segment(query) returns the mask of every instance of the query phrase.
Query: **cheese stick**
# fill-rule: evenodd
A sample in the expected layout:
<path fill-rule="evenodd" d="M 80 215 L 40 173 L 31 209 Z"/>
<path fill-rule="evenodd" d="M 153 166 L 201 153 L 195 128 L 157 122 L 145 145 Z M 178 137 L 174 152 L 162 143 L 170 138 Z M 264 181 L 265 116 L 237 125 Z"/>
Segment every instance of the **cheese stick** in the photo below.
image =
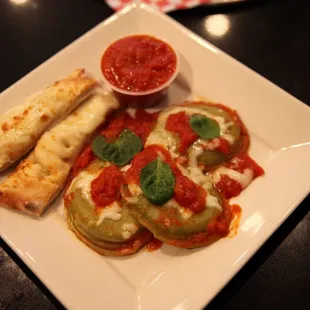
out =
<path fill-rule="evenodd" d="M 44 90 L 36 94 L 25 103 L 8 111 L 0 117 L 0 171 L 4 170 L 26 153 L 34 146 L 42 134 L 55 123 L 66 116 L 84 99 L 89 95 L 91 90 L 95 87 L 96 81 L 92 78 L 87 76 L 83 69 L 77 69 L 72 74 L 65 78 L 52 84 Z"/>
<path fill-rule="evenodd" d="M 0 205 L 9 208 L 14 209 L 28 213 L 32 215 L 39 216 L 53 199 L 57 196 L 64 186 L 70 169 L 84 146 L 94 131 L 105 119 L 108 112 L 118 107 L 118 103 L 111 93 L 95 95 L 88 99 L 70 115 L 57 125 L 43 135 L 30 155 L 23 161 L 19 165 L 14 172 L 7 177 L 3 184 L 0 185 Z"/>

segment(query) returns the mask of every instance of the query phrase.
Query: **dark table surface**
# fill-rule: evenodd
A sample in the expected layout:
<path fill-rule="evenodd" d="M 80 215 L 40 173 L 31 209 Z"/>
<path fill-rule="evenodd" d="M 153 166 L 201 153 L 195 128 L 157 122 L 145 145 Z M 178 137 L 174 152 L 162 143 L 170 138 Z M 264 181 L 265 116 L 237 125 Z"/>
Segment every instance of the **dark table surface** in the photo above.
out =
<path fill-rule="evenodd" d="M 208 8 L 202 7 L 187 11 L 174 12 L 169 15 L 237 59 L 306 103 L 310 103 L 309 73 L 310 69 L 310 0 L 271 0 L 269 1 L 249 1 L 241 5 L 227 6 Z M 246 265 L 205 309 L 310 309 L 310 215 L 309 211 L 310 195 Z M 1 70 L 0 91 L 2 91 L 58 51 L 113 13 L 101 0 L 0 0 L 0 66 Z M 63 307 L 0 238 L 0 310 L 11 309 L 55 309 Z M 212 36 L 206 29 L 204 25 L 206 17 L 215 14 L 225 14 L 230 20 L 230 30 L 223 36 Z"/>

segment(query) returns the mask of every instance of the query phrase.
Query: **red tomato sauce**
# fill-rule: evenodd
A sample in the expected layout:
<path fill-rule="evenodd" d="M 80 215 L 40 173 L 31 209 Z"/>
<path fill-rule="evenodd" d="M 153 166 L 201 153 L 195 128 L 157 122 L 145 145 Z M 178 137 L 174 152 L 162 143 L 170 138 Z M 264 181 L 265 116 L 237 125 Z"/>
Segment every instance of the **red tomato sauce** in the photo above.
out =
<path fill-rule="evenodd" d="M 150 145 L 146 147 L 145 147 L 143 151 L 135 155 L 132 161 L 132 164 L 130 168 L 125 173 L 124 178 L 126 183 L 129 184 L 135 183 L 134 184 L 140 185 L 140 173 L 141 171 L 146 165 L 155 160 L 160 156 L 162 160 L 169 164 L 170 166 L 174 165 L 170 154 L 166 149 L 159 145 Z"/>
<path fill-rule="evenodd" d="M 176 180 L 174 191 L 174 198 L 182 207 L 187 208 L 191 210 L 196 213 L 201 211 L 205 209 L 205 201 L 207 193 L 203 188 L 195 184 L 195 183 L 185 176 L 183 176 L 173 161 L 169 152 L 160 145 L 150 145 L 145 148 L 142 152 L 136 155 L 133 159 L 131 167 L 125 172 L 124 179 L 127 184 L 135 184 L 140 185 L 140 175 L 141 171 L 146 165 L 155 160 L 159 155 L 162 160 L 169 164 L 174 173 Z"/>
<path fill-rule="evenodd" d="M 192 130 L 189 123 L 190 117 L 184 112 L 177 112 L 179 113 L 169 115 L 169 116 L 166 123 L 165 129 L 178 135 L 180 139 L 179 146 L 179 151 L 182 155 L 183 154 L 187 151 L 188 147 L 198 139 L 198 135 Z"/>
<path fill-rule="evenodd" d="M 157 250 L 162 247 L 163 242 L 159 240 L 154 237 L 153 238 L 146 246 L 146 250 L 150 252 Z"/>
<path fill-rule="evenodd" d="M 107 206 L 111 204 L 115 201 L 120 201 L 121 197 L 120 188 L 123 183 L 123 176 L 119 169 L 115 165 L 111 165 L 103 169 L 99 176 L 91 182 L 91 191 L 90 189 L 91 196 L 97 208 L 101 208 Z"/>
<path fill-rule="evenodd" d="M 178 220 L 177 216 L 178 214 L 178 210 L 174 208 L 170 208 L 166 209 L 161 209 L 158 218 L 154 221 L 157 223 L 169 228 L 174 227 L 181 227 L 182 225 L 182 223 Z"/>
<path fill-rule="evenodd" d="M 231 210 L 233 219 L 231 224 L 230 227 L 229 237 L 233 238 L 236 234 L 237 235 L 240 223 L 242 212 L 242 210 L 240 206 L 235 204 L 231 206 Z"/>
<path fill-rule="evenodd" d="M 226 106 L 218 103 L 212 103 L 212 106 L 219 108 L 230 114 L 232 118 L 233 122 L 239 125 L 241 129 L 241 133 L 240 140 L 242 143 L 241 147 L 239 151 L 239 154 L 245 154 L 248 150 L 250 143 L 248 132 L 244 124 L 241 120 L 237 112 Z M 231 149 L 231 147 L 228 141 L 224 139 L 219 137 L 218 140 L 219 138 L 220 145 L 216 148 L 214 149 L 216 150 L 225 154 L 226 154 L 230 153 Z M 183 104 L 186 106 L 191 104 L 193 102 L 187 101 Z M 196 103 L 205 104 L 206 102 L 201 101 L 199 102 L 194 102 Z"/>
<path fill-rule="evenodd" d="M 88 146 L 80 155 L 77 159 L 75 163 L 72 168 L 72 174 L 74 178 L 77 174 L 78 174 L 80 170 L 86 167 L 90 162 L 94 160 L 95 157 L 92 151 L 91 146 Z"/>
<path fill-rule="evenodd" d="M 136 110 L 135 118 L 130 117 L 128 114 L 126 126 L 129 129 L 142 139 L 143 143 L 144 144 L 151 131 L 154 127 L 158 117 L 159 113 L 159 112 L 152 113 L 148 113 L 144 110 Z"/>
<path fill-rule="evenodd" d="M 231 149 L 230 145 L 228 141 L 222 138 L 218 138 L 219 140 L 219 146 L 216 148 L 214 149 L 224 154 L 226 154 L 230 153 Z"/>
<path fill-rule="evenodd" d="M 136 155 L 133 159 L 131 167 L 125 172 L 124 179 L 127 184 L 133 183 L 139 185 L 140 185 L 140 175 L 141 171 L 146 165 L 155 160 L 159 155 L 162 160 L 169 164 L 175 176 L 176 180 L 174 191 L 174 198 L 182 207 L 187 208 L 196 213 L 200 212 L 205 209 L 205 204 L 207 192 L 201 187 L 197 185 L 191 180 L 182 174 L 176 166 L 171 157 L 170 153 L 160 145 L 150 145 L 145 148 L 142 152 Z"/>
<path fill-rule="evenodd" d="M 240 142 L 241 141 L 243 142 L 239 151 L 239 154 L 244 154 L 248 151 L 250 144 L 250 140 L 248 132 L 244 124 L 241 120 L 237 112 L 238 111 L 233 110 L 226 106 L 218 103 L 216 104 L 214 104 L 214 106 L 223 110 L 230 114 L 234 122 L 240 126 L 241 130 Z M 225 153 L 224 150 L 223 153 Z M 225 141 L 228 143 L 226 140 Z"/>
<path fill-rule="evenodd" d="M 223 165 L 226 167 L 237 171 L 243 173 L 245 169 L 249 169 L 253 171 L 253 177 L 252 182 L 256 178 L 264 174 L 263 168 L 259 166 L 256 162 L 247 155 L 243 154 L 233 158 L 230 162 Z M 220 181 L 214 185 L 223 195 L 227 199 L 238 196 L 242 192 L 243 188 L 237 181 L 230 178 L 226 175 L 221 175 Z"/>
<path fill-rule="evenodd" d="M 121 134 L 125 127 L 125 125 L 127 113 L 122 113 L 114 117 L 109 121 L 107 125 L 101 132 L 102 135 L 106 138 L 107 142 L 111 143 L 115 141 L 120 134 Z"/>
<path fill-rule="evenodd" d="M 174 195 L 173 197 L 178 204 L 184 208 L 189 209 L 195 213 L 201 212 L 205 209 L 207 192 L 201 187 L 197 185 L 191 180 L 187 177 L 182 175 L 181 173 L 177 173 L 176 178 L 176 182 L 174 190 Z"/>
<path fill-rule="evenodd" d="M 131 117 L 128 113 L 124 112 L 120 114 L 111 120 L 108 124 L 106 128 L 101 131 L 101 134 L 104 135 L 108 142 L 113 142 L 122 132 L 126 128 L 130 130 L 134 133 L 141 138 L 141 139 L 144 144 L 148 136 L 155 125 L 159 113 L 148 113 L 144 110 L 136 110 L 135 118 Z"/>
<path fill-rule="evenodd" d="M 247 155 L 245 154 L 235 156 L 233 160 L 226 164 L 224 165 L 228 168 L 230 168 L 242 173 L 243 173 L 245 169 L 251 169 L 254 173 L 254 178 L 260 176 L 264 174 L 264 172 L 263 168 L 258 165 L 254 160 Z"/>
<path fill-rule="evenodd" d="M 175 53 L 171 47 L 166 43 L 154 37 L 147 35 L 134 35 L 125 37 L 111 44 L 104 53 L 101 60 L 101 70 L 106 79 L 113 85 L 123 90 L 135 92 L 142 92 L 154 89 L 159 87 L 167 82 L 175 72 L 177 64 L 177 58 Z"/>
<path fill-rule="evenodd" d="M 238 196 L 241 192 L 243 190 L 240 184 L 236 181 L 230 178 L 226 175 L 222 175 L 219 182 L 215 184 L 215 186 L 222 194 L 226 199 L 230 199 L 230 198 Z"/>
<path fill-rule="evenodd" d="M 145 230 L 138 235 L 127 243 L 119 248 L 114 250 L 113 252 L 116 253 L 118 253 L 122 255 L 127 255 L 135 253 L 137 250 L 138 249 L 152 239 L 152 235 L 149 231 Z"/>
<path fill-rule="evenodd" d="M 231 147 L 229 143 L 226 139 L 220 137 L 218 138 L 210 139 L 207 143 L 206 145 L 202 145 L 202 146 L 204 149 L 205 150 L 216 151 L 220 152 L 224 154 L 229 154 L 231 151 Z"/>
<path fill-rule="evenodd" d="M 224 200 L 222 205 L 223 211 L 216 216 L 208 225 L 205 232 L 201 232 L 193 235 L 189 237 L 185 240 L 178 240 L 168 241 L 166 242 L 176 247 L 187 248 L 191 248 L 208 245 L 223 237 L 226 237 L 229 233 L 230 224 L 233 216 L 231 208 L 227 201 Z"/>
<path fill-rule="evenodd" d="M 222 208 L 222 213 L 219 214 L 208 224 L 207 229 L 208 234 L 213 235 L 217 235 L 222 237 L 227 236 L 233 216 L 231 207 L 228 202 L 224 199 L 223 201 Z"/>

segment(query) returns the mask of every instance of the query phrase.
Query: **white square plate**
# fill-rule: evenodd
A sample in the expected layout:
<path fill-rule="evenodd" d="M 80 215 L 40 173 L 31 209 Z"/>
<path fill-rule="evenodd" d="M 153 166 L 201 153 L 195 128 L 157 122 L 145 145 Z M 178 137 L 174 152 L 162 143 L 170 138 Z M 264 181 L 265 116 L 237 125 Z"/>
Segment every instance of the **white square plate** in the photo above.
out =
<path fill-rule="evenodd" d="M 0 235 L 67 308 L 74 309 L 189 309 L 202 308 L 224 286 L 287 217 L 309 192 L 310 178 L 310 109 L 302 103 L 166 16 L 144 5 L 133 4 L 102 23 L 37 68 L 0 95 L 0 114 L 14 105 L 22 103 L 27 96 L 78 67 L 84 67 L 100 79 L 101 75 L 99 63 L 102 52 L 110 42 L 128 34 L 146 33 L 161 37 L 176 47 L 181 56 L 181 73 L 169 92 L 170 103 L 180 102 L 193 94 L 223 103 L 237 110 L 250 131 L 252 142 L 250 153 L 265 170 L 266 175 L 253 182 L 235 201 L 244 208 L 238 235 L 233 238 L 226 238 L 208 247 L 196 250 L 182 250 L 166 246 L 159 250 L 151 253 L 144 251 L 128 258 L 111 258 L 101 257 L 83 244 L 67 229 L 66 224 L 57 210 L 62 203 L 60 197 L 49 209 L 41 219 L 37 220 L 0 208 Z"/>

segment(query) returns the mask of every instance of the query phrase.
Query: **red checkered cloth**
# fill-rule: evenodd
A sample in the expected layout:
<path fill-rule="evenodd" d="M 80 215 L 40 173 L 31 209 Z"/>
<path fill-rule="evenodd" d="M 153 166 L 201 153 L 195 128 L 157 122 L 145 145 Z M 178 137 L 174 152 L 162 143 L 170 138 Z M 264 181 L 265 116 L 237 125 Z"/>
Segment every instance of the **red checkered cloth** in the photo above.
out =
<path fill-rule="evenodd" d="M 148 4 L 150 6 L 163 12 L 169 12 L 174 10 L 191 8 L 199 5 L 209 3 L 213 3 L 217 1 L 211 0 L 142 0 L 141 2 Z M 121 9 L 125 6 L 132 2 L 132 0 L 106 0 L 106 3 L 112 8 L 117 11 Z"/>

